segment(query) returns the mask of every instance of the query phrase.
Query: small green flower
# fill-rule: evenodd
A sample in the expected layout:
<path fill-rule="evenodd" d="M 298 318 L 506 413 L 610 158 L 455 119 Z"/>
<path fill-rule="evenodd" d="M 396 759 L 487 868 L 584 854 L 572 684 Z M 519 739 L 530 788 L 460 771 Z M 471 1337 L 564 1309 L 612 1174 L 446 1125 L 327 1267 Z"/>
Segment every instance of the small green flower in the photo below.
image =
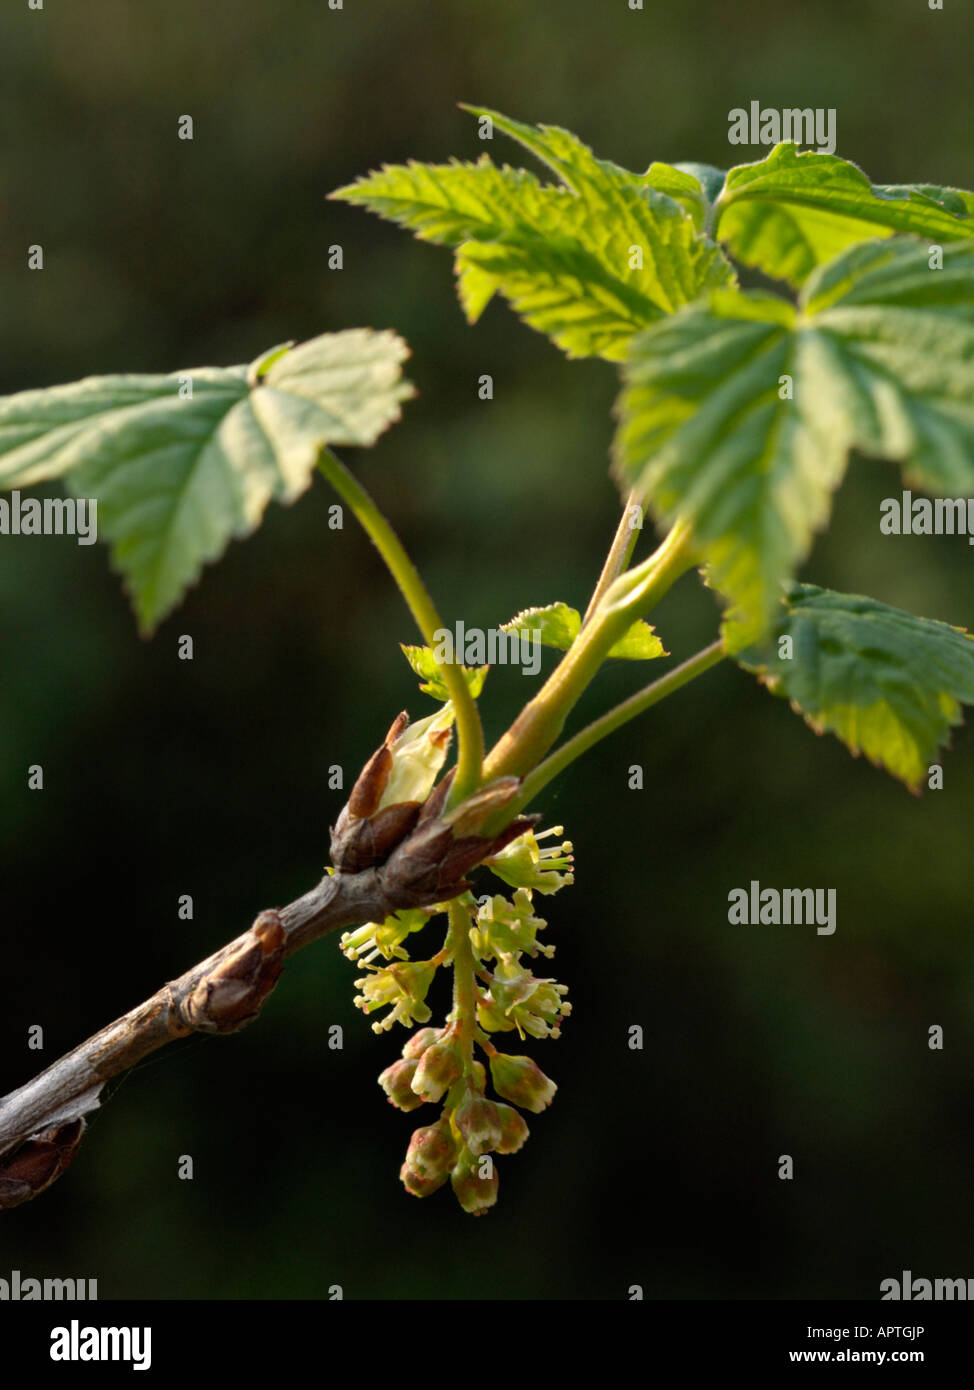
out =
<path fill-rule="evenodd" d="M 523 1040 L 526 1034 L 536 1037 L 560 1037 L 560 1019 L 571 1012 L 571 1005 L 563 1000 L 568 988 L 551 979 L 539 979 L 517 962 L 509 959 L 499 962 L 488 986 L 489 996 L 478 1009 L 478 1019 L 486 1031 L 498 1030 L 498 1020 L 502 1020 L 499 1030 L 505 1031 L 515 1026 Z"/>
<path fill-rule="evenodd" d="M 565 827 L 557 826 L 538 834 L 531 829 L 513 841 L 495 856 L 486 861 L 493 872 L 512 887 L 529 889 L 549 895 L 574 882 L 573 865 L 573 844 L 569 841 L 541 849 L 538 841 L 552 835 L 561 836 Z"/>
<path fill-rule="evenodd" d="M 471 935 L 474 950 L 479 958 L 493 956 L 498 959 L 504 956 L 514 956 L 522 952 L 534 956 L 540 953 L 550 958 L 554 954 L 555 946 L 543 946 L 536 940 L 537 932 L 545 928 L 547 922 L 533 914 L 531 893 L 524 889 L 517 889 L 512 902 L 500 895 L 495 895 L 478 909 L 476 925 L 472 928 Z"/>
<path fill-rule="evenodd" d="M 494 1088 L 500 1096 L 518 1106 L 535 1113 L 540 1113 L 549 1105 L 558 1087 L 540 1069 L 532 1059 L 526 1056 L 511 1056 L 500 1053 L 494 1049 L 489 1052 L 491 1076 Z"/>
<path fill-rule="evenodd" d="M 371 964 L 379 955 L 388 960 L 395 958 L 408 960 L 408 954 L 401 944 L 408 935 L 422 929 L 438 909 L 402 909 L 382 923 L 367 923 L 353 931 L 344 933 L 340 939 L 339 946 L 349 960 L 361 960 L 363 964 Z"/>
<path fill-rule="evenodd" d="M 515 1031 L 516 1026 L 513 1020 L 507 1017 L 502 1010 L 495 1005 L 489 996 L 482 996 L 478 999 L 477 1008 L 477 1018 L 479 1026 L 487 1033 L 508 1032 Z"/>
<path fill-rule="evenodd" d="M 425 998 L 437 967 L 435 961 L 413 962 L 406 961 L 383 967 L 368 967 L 373 973 L 358 978 L 354 983 L 361 991 L 353 1002 L 367 1014 L 386 1006 L 391 1006 L 391 1012 L 383 1019 L 372 1024 L 372 1029 L 377 1033 L 388 1030 L 397 1022 L 410 1026 L 413 1022 L 426 1023 L 431 1016 L 431 1011 L 425 1003 Z"/>

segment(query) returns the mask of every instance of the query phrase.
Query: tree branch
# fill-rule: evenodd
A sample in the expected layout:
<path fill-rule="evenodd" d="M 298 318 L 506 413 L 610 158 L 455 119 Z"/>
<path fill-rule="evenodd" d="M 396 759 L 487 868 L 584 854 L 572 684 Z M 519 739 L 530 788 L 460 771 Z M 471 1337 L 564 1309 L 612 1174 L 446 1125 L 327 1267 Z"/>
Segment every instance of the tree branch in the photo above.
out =
<path fill-rule="evenodd" d="M 400 905 L 387 893 L 380 869 L 372 868 L 359 873 L 327 876 L 317 887 L 279 911 L 263 911 L 248 930 L 75 1048 L 26 1084 L 0 1100 L 0 1207 L 17 1205 L 44 1190 L 68 1166 L 81 1140 L 83 1115 L 99 1107 L 103 1085 L 158 1048 L 193 1032 L 230 1033 L 252 1021 L 279 978 L 286 957 L 329 932 L 363 921 L 382 920 Z"/>
<path fill-rule="evenodd" d="M 42 1193 L 64 1172 L 76 1155 L 85 1127 L 84 1115 L 99 1107 L 103 1085 L 156 1049 L 194 1032 L 217 1034 L 234 1032 L 254 1020 L 281 975 L 285 958 L 329 932 L 361 922 L 383 921 L 400 909 L 432 906 L 449 901 L 471 887 L 464 875 L 528 828 L 534 819 L 515 818 L 498 835 L 479 835 L 482 822 L 512 800 L 520 785 L 514 777 L 493 783 L 448 813 L 443 810 L 453 777 L 447 775 L 425 803 L 407 802 L 381 807 L 381 794 L 388 780 L 390 758 L 383 747 L 365 767 L 332 833 L 331 854 L 337 871 L 283 909 L 262 911 L 249 929 L 51 1065 L 32 1080 L 0 1100 L 0 1208 L 16 1206 Z"/>

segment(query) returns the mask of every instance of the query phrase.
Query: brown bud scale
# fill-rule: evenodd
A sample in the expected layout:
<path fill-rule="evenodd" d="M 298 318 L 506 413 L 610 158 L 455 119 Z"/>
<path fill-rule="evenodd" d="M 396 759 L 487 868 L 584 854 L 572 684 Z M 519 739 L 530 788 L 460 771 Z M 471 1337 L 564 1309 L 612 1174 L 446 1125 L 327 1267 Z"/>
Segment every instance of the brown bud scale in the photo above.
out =
<path fill-rule="evenodd" d="M 14 1207 L 32 1199 L 50 1187 L 67 1168 L 76 1156 L 85 1126 L 84 1120 L 79 1118 L 60 1126 L 55 1126 L 42 1131 L 0 1159 L 0 1209 Z"/>
<path fill-rule="evenodd" d="M 243 1027 L 254 1019 L 282 973 L 284 962 L 284 930 L 279 914 L 274 910 L 266 910 L 259 915 L 252 926 L 249 940 L 245 939 L 204 978 L 178 1007 L 179 1016 L 194 1030 L 209 1033 L 231 1033 Z"/>

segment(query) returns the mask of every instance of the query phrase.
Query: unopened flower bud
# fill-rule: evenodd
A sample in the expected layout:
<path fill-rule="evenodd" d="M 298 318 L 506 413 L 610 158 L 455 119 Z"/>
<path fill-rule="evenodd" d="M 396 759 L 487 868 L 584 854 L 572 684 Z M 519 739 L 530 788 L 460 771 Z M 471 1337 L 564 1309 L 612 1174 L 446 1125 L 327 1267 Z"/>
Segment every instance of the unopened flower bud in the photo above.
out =
<path fill-rule="evenodd" d="M 444 1184 L 456 1160 L 457 1147 L 447 1122 L 441 1121 L 434 1125 L 419 1128 L 412 1134 L 400 1176 L 411 1195 L 423 1196 L 428 1195 Z"/>
<path fill-rule="evenodd" d="M 474 1215 L 481 1215 L 497 1202 L 499 1181 L 496 1166 L 490 1155 L 475 1156 L 464 1148 L 451 1174 L 451 1184 L 456 1197 L 465 1211 Z"/>
<path fill-rule="evenodd" d="M 425 1101 L 438 1102 L 462 1072 L 462 1060 L 458 1049 L 452 1042 L 434 1042 L 423 1051 L 411 1083 L 413 1091 Z"/>
<path fill-rule="evenodd" d="M 400 1171 L 400 1179 L 407 1191 L 411 1195 L 422 1198 L 431 1195 L 444 1185 L 447 1174 L 432 1180 L 424 1180 L 403 1164 Z"/>
<path fill-rule="evenodd" d="M 412 1059 L 399 1059 L 383 1071 L 378 1078 L 378 1083 L 386 1093 L 390 1103 L 401 1110 L 409 1112 L 423 1104 L 422 1097 L 413 1092 L 410 1085 L 418 1065 L 418 1060 Z"/>
<path fill-rule="evenodd" d="M 454 1120 L 471 1154 L 479 1156 L 499 1148 L 503 1133 L 498 1104 L 480 1096 L 470 1095 L 456 1110 Z"/>
<path fill-rule="evenodd" d="M 523 1146 L 529 1136 L 529 1128 L 518 1111 L 505 1104 L 497 1104 L 496 1108 L 501 1126 L 501 1140 L 496 1146 L 496 1152 L 504 1155 L 517 1153 Z"/>
<path fill-rule="evenodd" d="M 428 1047 L 440 1037 L 443 1030 L 431 1027 L 427 1027 L 419 1030 L 408 1039 L 402 1050 L 402 1057 L 408 1059 L 419 1059 Z"/>
<path fill-rule="evenodd" d="M 549 1105 L 557 1089 L 556 1085 L 545 1075 L 531 1058 L 524 1056 L 509 1056 L 495 1051 L 490 1057 L 490 1067 L 493 1085 L 498 1094 L 516 1105 L 535 1113 L 540 1113 Z"/>

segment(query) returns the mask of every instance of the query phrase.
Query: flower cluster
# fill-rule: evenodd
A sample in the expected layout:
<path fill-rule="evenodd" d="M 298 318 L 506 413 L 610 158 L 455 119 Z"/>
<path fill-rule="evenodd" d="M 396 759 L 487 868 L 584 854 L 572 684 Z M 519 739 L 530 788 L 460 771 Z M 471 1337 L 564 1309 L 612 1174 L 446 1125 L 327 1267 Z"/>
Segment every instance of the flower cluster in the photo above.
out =
<path fill-rule="evenodd" d="M 378 1081 L 393 1106 L 408 1113 L 427 1103 L 442 1106 L 438 1119 L 414 1131 L 399 1175 L 408 1193 L 425 1198 L 449 1181 L 463 1209 L 476 1215 L 485 1212 L 497 1201 L 498 1175 L 494 1156 L 518 1153 L 529 1134 L 522 1112 L 541 1113 L 550 1103 L 557 1088 L 530 1057 L 500 1053 L 488 1035 L 516 1031 L 520 1038 L 558 1038 L 563 1018 L 570 1013 L 566 986 L 533 974 L 525 958 L 551 957 L 555 949 L 537 940 L 546 925 L 533 909 L 533 893 L 549 894 L 572 882 L 572 846 L 568 841 L 542 850 L 538 840 L 564 833 L 560 827 L 539 836 L 529 829 L 486 863 L 515 892 L 510 898 L 498 894 L 478 901 L 468 892 L 455 901 L 443 948 L 427 960 L 409 961 L 406 939 L 451 908 L 449 904 L 399 913 L 382 923 L 370 923 L 344 935 L 340 944 L 347 957 L 365 966 L 366 973 L 358 978 L 356 1004 L 368 1014 L 387 1007 L 388 1012 L 371 1026 L 380 1033 L 396 1023 L 427 1025 L 432 1013 L 425 1000 L 438 967 L 452 965 L 456 974 L 454 1006 L 444 1027 L 422 1026 L 406 1041 L 400 1057 L 382 1072 Z M 473 1055 L 477 1048 L 485 1055 L 496 1100 L 487 1096 L 487 1067 Z"/>
<path fill-rule="evenodd" d="M 443 1030 L 424 1028 L 413 1035 L 404 1046 L 401 1057 L 381 1074 L 378 1080 L 392 1105 L 408 1113 L 424 1103 L 444 1103 L 438 1120 L 413 1132 L 399 1176 L 409 1194 L 426 1197 L 449 1181 L 463 1209 L 475 1215 L 484 1213 L 497 1201 L 498 1177 L 492 1154 L 506 1155 L 518 1152 L 528 1137 L 528 1126 L 514 1105 L 487 1099 L 485 1066 L 476 1061 L 465 1067 L 462 1020 L 454 1019 Z M 557 1087 L 530 1058 L 505 1056 L 484 1040 L 490 1063 L 491 1079 L 497 1094 L 537 1114 L 549 1104 Z"/>

